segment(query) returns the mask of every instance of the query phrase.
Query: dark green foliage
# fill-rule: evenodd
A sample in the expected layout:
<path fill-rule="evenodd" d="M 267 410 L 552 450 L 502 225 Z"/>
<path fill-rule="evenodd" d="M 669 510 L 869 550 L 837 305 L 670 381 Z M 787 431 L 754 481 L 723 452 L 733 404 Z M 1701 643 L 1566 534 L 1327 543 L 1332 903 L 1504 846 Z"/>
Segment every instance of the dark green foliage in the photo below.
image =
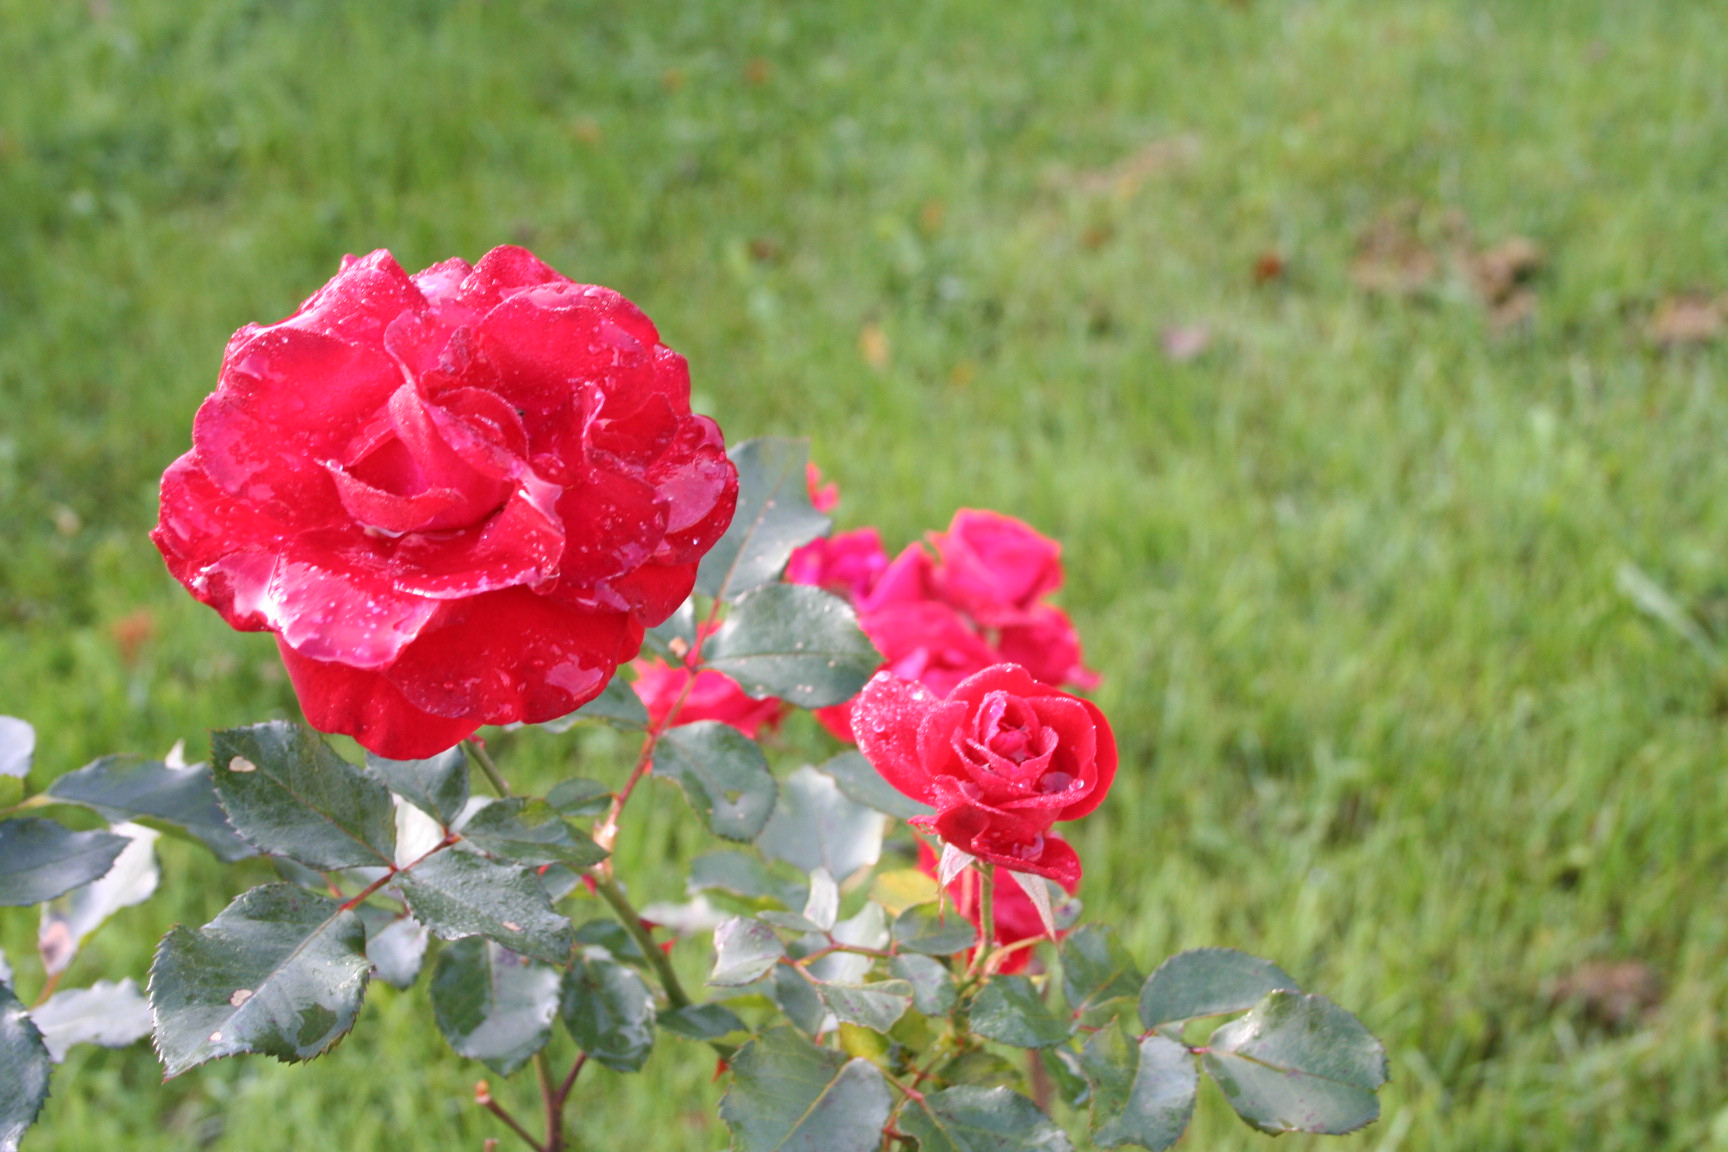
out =
<path fill-rule="evenodd" d="M 245 1052 L 263 1053 L 288 1062 L 311 1059 L 328 1049 L 352 1026 L 362 1000 L 370 967 L 364 953 L 364 930 L 360 917 L 329 900 L 284 883 L 246 891 L 203 929 L 174 928 L 161 940 L 151 972 L 149 994 L 156 1021 L 155 1043 L 168 1076 L 173 1077 L 209 1060 Z"/>
<path fill-rule="evenodd" d="M 952 976 L 947 967 L 932 957 L 914 954 L 903 954 L 895 957 L 890 963 L 889 969 L 892 975 L 911 985 L 914 1006 L 920 1013 L 933 1016 L 945 1015 L 954 1005 L 957 992 Z"/>
<path fill-rule="evenodd" d="M 829 1049 L 817 1047 L 789 1028 L 772 1028 L 741 1048 L 731 1062 L 732 1082 L 721 1104 L 721 1116 L 731 1130 L 736 1152 L 876 1152 L 892 1103 L 891 1091 L 878 1070 L 865 1060 L 847 1058 Z"/>
<path fill-rule="evenodd" d="M 1139 1009 L 1142 1025 L 1148 1029 L 1202 1017 L 1246 1011 L 1275 989 L 1299 991 L 1297 984 L 1273 963 L 1231 949 L 1207 948 L 1186 951 L 1168 959 L 1148 978 L 1141 992 Z"/>
<path fill-rule="evenodd" d="M 1151 1035 L 1137 1041 L 1115 1027 L 1105 1027 L 1091 1036 L 1083 1047 L 1080 1064 L 1091 1087 L 1091 1137 L 1100 1148 L 1132 1144 L 1157 1152 L 1172 1145 L 1185 1131 L 1192 1116 L 1198 1088 L 1198 1073 L 1193 1055 L 1184 1046 L 1161 1035 Z"/>
<path fill-rule="evenodd" d="M 24 1006 L 4 983 L 0 983 L 0 1152 L 17 1152 L 22 1136 L 35 1120 L 49 1092 L 50 1058 L 41 1036 Z"/>
<path fill-rule="evenodd" d="M 1322 996 L 1276 990 L 1248 1014 L 1219 1028 L 1210 1039 L 1203 1057 L 1206 1068 L 1241 1117 L 1256 1128 L 1273 1133 L 1292 1131 L 1339 1134 L 1355 1131 L 1379 1116 L 1378 1090 L 1388 1078 L 1385 1048 L 1355 1017 Z"/>
<path fill-rule="evenodd" d="M 482 937 L 467 937 L 442 949 L 428 985 L 436 1023 L 453 1050 L 465 1057 L 480 1061 L 499 1074 L 508 1077 L 547 1044 L 558 1009 L 562 974 L 557 968 L 516 953 Z"/>
<path fill-rule="evenodd" d="M 726 534 L 710 551 L 700 566 L 695 590 L 704 596 L 730 601 L 777 579 L 794 549 L 825 533 L 830 522 L 810 504 L 806 483 L 808 441 L 758 437 L 735 445 L 729 454 L 738 470 L 739 488 L 735 514 Z"/>
<path fill-rule="evenodd" d="M 908 907 L 893 921 L 892 930 L 895 941 L 902 950 L 934 956 L 948 956 L 973 947 L 978 941 L 977 930 L 968 919 L 951 906 L 945 906 L 940 913 L 935 903 Z"/>
<path fill-rule="evenodd" d="M 875 983 L 865 984 L 824 983 L 817 989 L 822 1001 L 840 1022 L 853 1024 L 886 1034 L 913 1004 L 913 986 L 904 979 L 891 979 Z"/>
<path fill-rule="evenodd" d="M 963 1086 L 943 1090 L 906 1104 L 898 1115 L 898 1127 L 918 1140 L 920 1152 L 1071 1152 L 1072 1145 L 1065 1134 L 1030 1100 L 1004 1087 L 986 1088 Z"/>
<path fill-rule="evenodd" d="M 104 831 L 74 832 L 53 821 L 36 817 L 25 817 L 0 822 L 0 906 L 24 906 L 44 902 L 104 875 L 127 844 L 127 839 Z"/>
<path fill-rule="evenodd" d="M 780 785 L 780 799 L 774 815 L 756 843 L 764 855 L 788 862 L 806 874 L 822 867 L 842 882 L 859 868 L 875 863 L 879 857 L 886 821 L 884 815 L 845 796 L 831 778 L 806 765 L 789 774 Z"/>
<path fill-rule="evenodd" d="M 776 804 L 776 786 L 760 747 L 732 727 L 716 721 L 703 721 L 674 728 L 665 734 L 654 751 L 653 773 L 679 783 L 692 807 L 716 835 L 746 843 L 756 838 L 768 821 Z"/>
<path fill-rule="evenodd" d="M 971 1026 L 981 1036 L 1018 1047 L 1040 1048 L 1063 1042 L 1072 1034 L 1072 1025 L 1053 1014 L 1044 1002 L 1036 987 L 1027 977 L 1018 975 L 997 975 L 984 985 L 973 1002 L 971 1010 Z"/>
<path fill-rule="evenodd" d="M 1063 993 L 1072 1015 L 1084 1019 L 1094 1009 L 1114 1001 L 1137 997 L 1141 992 L 1144 979 L 1138 966 L 1121 942 L 1115 928 L 1104 925 L 1088 924 L 1072 932 L 1061 946 L 1061 976 Z"/>
<path fill-rule="evenodd" d="M 576 868 L 584 868 L 605 859 L 607 855 L 588 835 L 569 824 L 548 801 L 532 798 L 512 797 L 494 801 L 477 811 L 462 828 L 462 837 L 489 854 L 506 860 L 529 865 L 560 863 Z"/>
<path fill-rule="evenodd" d="M 498 863 L 457 846 L 437 853 L 395 878 L 415 916 L 441 939 L 452 940 L 471 935 L 483 935 L 512 949 L 551 963 L 564 963 L 574 942 L 569 920 L 553 910 L 545 891 L 532 872 L 517 866 Z"/>
<path fill-rule="evenodd" d="M 652 993 L 637 973 L 613 960 L 604 949 L 591 949 L 576 959 L 564 979 L 559 1011 L 562 1021 L 574 1040 L 589 1056 L 617 1072 L 637 1072 L 647 1059 L 654 1040 L 655 1011 Z M 729 1022 L 711 1013 L 685 1016 L 684 1022 L 692 1029 L 725 1025 Z"/>
<path fill-rule="evenodd" d="M 887 783 L 856 749 L 842 752 L 816 766 L 817 770 L 832 778 L 847 797 L 856 802 L 900 819 L 932 814 L 935 809 L 904 795 Z"/>
<path fill-rule="evenodd" d="M 132 820 L 193 836 L 223 860 L 231 862 L 255 854 L 255 850 L 235 833 L 217 800 L 209 763 L 201 763 L 180 769 L 172 768 L 160 761 L 118 755 L 102 757 L 85 767 L 57 778 L 46 791 L 56 799 L 89 807 L 113 822 Z"/>
<path fill-rule="evenodd" d="M 824 590 L 801 585 L 774 584 L 758 589 L 737 603 L 703 649 L 703 663 L 732 677 L 753 697 L 775 696 L 807 709 L 840 703 L 854 696 L 881 663 L 880 655 L 858 626 L 854 610 L 847 602 Z"/>
<path fill-rule="evenodd" d="M 734 986 L 752 983 L 768 973 L 785 954 L 784 948 L 771 928 L 757 919 L 745 917 L 734 917 L 722 923 L 715 929 L 714 939 L 716 962 L 707 982 L 720 986 Z"/>
<path fill-rule="evenodd" d="M 436 756 L 418 760 L 398 761 L 367 754 L 367 770 L 398 795 L 447 826 L 453 821 L 470 796 L 469 775 L 466 756 L 459 744 Z"/>
<path fill-rule="evenodd" d="M 316 869 L 391 865 L 395 839 L 394 814 L 389 792 L 382 783 L 339 758 L 319 734 L 302 724 L 274 721 L 216 733 L 211 738 L 216 791 L 231 824 L 243 837 L 263 851 L 288 856 Z"/>

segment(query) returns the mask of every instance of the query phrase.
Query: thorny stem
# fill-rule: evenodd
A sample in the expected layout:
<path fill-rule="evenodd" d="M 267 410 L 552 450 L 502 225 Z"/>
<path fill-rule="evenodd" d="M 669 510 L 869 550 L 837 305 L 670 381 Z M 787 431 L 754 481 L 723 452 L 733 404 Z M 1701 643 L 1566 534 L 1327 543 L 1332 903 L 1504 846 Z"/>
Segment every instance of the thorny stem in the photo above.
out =
<path fill-rule="evenodd" d="M 693 1003 L 683 989 L 669 958 L 652 938 L 641 922 L 641 918 L 613 877 L 596 869 L 592 874 L 596 891 L 611 907 L 625 929 L 636 943 L 654 969 L 672 1007 L 681 1009 Z"/>
<path fill-rule="evenodd" d="M 508 797 L 511 793 L 495 762 L 485 750 L 483 745 L 479 740 L 469 739 L 462 742 L 462 746 L 477 762 L 494 790 L 501 797 Z"/>
<path fill-rule="evenodd" d="M 487 1082 L 483 1080 L 476 1083 L 475 1092 L 476 1103 L 496 1116 L 513 1132 L 537 1152 L 548 1152 L 508 1111 L 491 1096 Z"/>

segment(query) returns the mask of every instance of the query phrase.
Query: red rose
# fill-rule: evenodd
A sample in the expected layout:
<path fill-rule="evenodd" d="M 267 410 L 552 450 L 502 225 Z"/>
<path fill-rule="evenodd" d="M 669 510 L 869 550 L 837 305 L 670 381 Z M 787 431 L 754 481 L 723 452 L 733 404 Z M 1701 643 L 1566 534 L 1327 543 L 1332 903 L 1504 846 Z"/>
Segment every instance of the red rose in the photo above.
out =
<path fill-rule="evenodd" d="M 889 562 L 877 529 L 868 527 L 814 540 L 793 551 L 784 574 L 785 582 L 822 587 L 845 597 L 855 604 L 869 593 L 880 579 Z"/>
<path fill-rule="evenodd" d="M 991 511 L 962 509 L 955 514 L 947 532 L 932 535 L 932 543 L 938 553 L 940 580 L 945 598 L 986 626 L 998 627 L 1019 622 L 1038 599 L 1058 588 L 1062 581 L 1059 544 L 1012 517 Z"/>
<path fill-rule="evenodd" d="M 994 886 L 993 915 L 995 946 L 1006 947 L 1028 940 L 1043 938 L 1046 934 L 1042 919 L 1032 900 L 1018 883 L 1000 883 Z M 979 885 L 976 873 L 967 868 L 948 885 L 947 892 L 957 911 L 977 928 L 981 928 Z M 1005 975 L 1022 971 L 1031 960 L 1032 949 L 1025 948 L 1009 953 L 996 970 Z M 918 840 L 919 870 L 932 877 L 938 877 L 938 857 L 923 840 Z M 1065 931 L 1057 930 L 1057 939 L 1067 936 Z M 1072 896 L 1075 885 L 1065 888 Z M 972 959 L 969 949 L 967 963 Z"/>
<path fill-rule="evenodd" d="M 759 700 L 748 696 L 737 682 L 720 672 L 707 668 L 693 675 L 688 668 L 670 666 L 659 660 L 637 660 L 633 666 L 640 672 L 632 687 L 644 705 L 652 723 L 660 725 L 682 694 L 683 698 L 673 727 L 705 720 L 715 720 L 732 726 L 752 740 L 765 728 L 771 730 L 779 724 L 787 706 L 774 696 Z"/>
<path fill-rule="evenodd" d="M 1066 613 L 1053 605 L 1040 604 L 1032 606 L 1022 623 L 1004 626 L 1000 631 L 996 647 L 1002 660 L 1023 665 L 1038 679 L 1051 685 L 1070 684 L 1083 690 L 1091 690 L 1099 684 L 1099 675 L 1082 665 L 1080 644 L 1076 630 Z"/>
<path fill-rule="evenodd" d="M 1117 751 L 1108 721 L 1094 704 L 1041 684 L 1019 665 L 998 664 L 967 678 L 943 698 L 922 685 L 879 672 L 864 688 L 853 708 L 852 725 L 862 753 L 884 778 L 899 791 L 936 809 L 935 815 L 912 820 L 972 856 L 1016 871 L 1046 876 L 1072 890 L 1082 869 L 1072 846 L 1048 834 L 1053 823 L 1086 815 L 1102 801 L 1116 775 Z"/>
<path fill-rule="evenodd" d="M 238 629 L 273 631 L 308 719 L 321 730 L 346 732 L 383 757 L 417 759 L 449 747 L 484 723 L 539 722 L 567 713 L 597 695 L 618 666 L 638 652 L 643 628 L 663 620 L 690 593 L 697 564 L 731 520 L 738 482 L 714 422 L 690 413 L 685 360 L 661 344 L 653 324 L 617 292 L 571 282 L 520 248 L 500 247 L 473 266 L 452 259 L 409 277 L 385 250 L 353 260 L 286 321 L 236 332 L 225 353 L 218 385 L 194 418 L 193 445 L 163 476 L 160 523 L 152 534 L 173 575 Z"/>

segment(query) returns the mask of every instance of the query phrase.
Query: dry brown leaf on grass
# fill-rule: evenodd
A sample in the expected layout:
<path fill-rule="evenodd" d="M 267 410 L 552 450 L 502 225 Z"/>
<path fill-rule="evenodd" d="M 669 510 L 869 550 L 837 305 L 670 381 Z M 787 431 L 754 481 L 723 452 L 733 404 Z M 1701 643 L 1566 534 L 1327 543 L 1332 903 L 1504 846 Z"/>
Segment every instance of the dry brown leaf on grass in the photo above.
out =
<path fill-rule="evenodd" d="M 1529 319 L 1535 312 L 1536 294 L 1529 284 L 1545 263 L 1541 247 L 1524 236 L 1514 236 L 1490 248 L 1477 252 L 1467 262 L 1472 285 L 1489 310 L 1490 323 L 1497 328 L 1505 328 Z"/>
<path fill-rule="evenodd" d="M 1728 296 L 1713 296 L 1702 293 L 1690 293 L 1666 297 L 1659 301 L 1647 324 L 1647 337 L 1660 347 L 1698 346 L 1714 341 L 1728 329 Z"/>
<path fill-rule="evenodd" d="M 1434 252 L 1418 234 L 1421 205 L 1405 204 L 1372 222 L 1358 236 L 1355 258 L 1349 274 L 1358 287 L 1372 294 L 1391 296 L 1412 296 L 1427 290 L 1439 274 L 1440 264 Z"/>
<path fill-rule="evenodd" d="M 1113 195 L 1120 199 L 1130 198 L 1150 178 L 1187 166 L 1197 158 L 1201 150 L 1201 139 L 1195 134 L 1182 134 L 1154 140 L 1111 166 L 1077 172 L 1058 172 L 1052 181 L 1064 189 L 1092 195 Z"/>
<path fill-rule="evenodd" d="M 1663 993 L 1663 982 L 1659 973 L 1650 965 L 1639 961 L 1585 963 L 1555 981 L 1550 999 L 1557 1006 L 1572 1005 L 1591 1023 L 1613 1030 L 1624 1030 L 1637 1024 L 1660 1004 Z"/>

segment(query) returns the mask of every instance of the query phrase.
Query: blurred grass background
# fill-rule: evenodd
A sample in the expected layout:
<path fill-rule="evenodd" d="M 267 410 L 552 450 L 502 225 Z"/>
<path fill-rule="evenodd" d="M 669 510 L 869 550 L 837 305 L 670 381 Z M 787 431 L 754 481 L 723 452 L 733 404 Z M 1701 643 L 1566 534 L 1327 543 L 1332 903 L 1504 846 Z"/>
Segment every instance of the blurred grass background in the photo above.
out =
<path fill-rule="evenodd" d="M 1648 327 L 1671 293 L 1728 288 L 1728 45 L 1719 4 L 1702 0 L 1147 0 L 1086 4 L 688 2 L 0 0 L 0 706 L 40 731 L 35 786 L 112 749 L 149 753 L 295 708 L 266 637 L 234 635 L 169 581 L 148 541 L 159 471 L 182 450 L 232 329 L 287 314 L 351 253 L 389 246 L 407 268 L 521 242 L 571 276 L 617 287 L 655 318 L 729 435 L 802 434 L 843 490 L 842 524 L 877 523 L 895 546 L 972 505 L 1012 512 L 1065 542 L 1073 613 L 1125 752 L 1113 799 L 1080 830 L 1091 914 L 1121 924 L 1143 961 L 1205 943 L 1262 953 L 1358 1013 L 1392 1052 L 1384 1120 L 1334 1149 L 1728 1148 L 1725 691 L 1703 661 L 1616 591 L 1615 571 L 1630 560 L 1709 621 L 1728 619 L 1722 346 L 1656 344 Z M 147 1051 L 78 1049 L 60 1073 L 31 1151 L 475 1148 L 501 1131 L 469 1102 L 475 1077 L 436 1037 L 422 995 L 378 987 L 350 1040 L 314 1065 L 226 1060 L 163 1086 Z M 720 1148 L 708 1066 L 670 1038 L 640 1079 L 596 1069 L 574 1109 L 590 1148 Z M 170 844 L 163 892 L 87 945 L 67 984 L 146 971 L 150 947 L 172 919 L 202 924 L 253 876 L 226 875 Z M 1471 255 L 1516 235 L 1540 245 L 1543 266 L 1514 306 L 1488 307 L 1473 285 Z M 638 864 L 696 844 L 678 800 L 657 794 L 622 850 Z M 1644 965 L 1661 998 L 1557 1003 L 1607 965 Z M 1186 1147 L 1263 1147 L 1209 1096 Z M 33 919 L 12 912 L 0 932 L 29 995 Z M 546 738 L 511 751 L 538 772 L 568 753 Z M 1377 274 L 1418 271 L 1413 291 L 1368 292 Z M 644 898 L 679 894 L 665 872 Z"/>

